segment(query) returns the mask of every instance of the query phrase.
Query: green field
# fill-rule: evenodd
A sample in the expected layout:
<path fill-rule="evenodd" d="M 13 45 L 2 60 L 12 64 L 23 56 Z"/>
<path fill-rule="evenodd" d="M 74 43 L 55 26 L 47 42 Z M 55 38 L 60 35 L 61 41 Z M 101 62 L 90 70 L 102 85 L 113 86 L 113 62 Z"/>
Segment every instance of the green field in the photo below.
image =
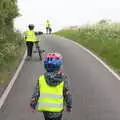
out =
<path fill-rule="evenodd" d="M 74 30 L 70 29 L 66 29 L 59 31 L 55 33 L 56 35 L 63 36 L 67 38 L 69 38 L 81 44 L 87 48 L 91 51 L 98 56 L 112 68 L 117 72 L 119 73 L 120 71 L 120 23 L 107 23 L 103 24 L 98 24 L 82 26 L 78 29 Z"/>

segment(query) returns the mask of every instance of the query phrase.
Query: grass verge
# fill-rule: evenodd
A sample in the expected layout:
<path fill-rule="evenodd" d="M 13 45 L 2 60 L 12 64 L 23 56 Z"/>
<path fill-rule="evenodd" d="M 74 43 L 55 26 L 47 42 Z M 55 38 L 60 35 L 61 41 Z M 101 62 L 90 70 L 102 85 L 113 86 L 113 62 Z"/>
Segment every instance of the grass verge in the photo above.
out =
<path fill-rule="evenodd" d="M 10 60 L 8 61 L 7 61 L 5 65 L 4 64 L 4 68 L 3 66 L 1 70 L 0 68 L 0 97 L 4 91 L 4 90 L 10 81 L 18 66 L 21 60 L 21 59 L 23 56 L 25 52 L 25 47 L 23 46 L 21 46 L 18 51 L 20 52 L 17 52 L 17 55 L 11 58 L 7 58 Z"/>
<path fill-rule="evenodd" d="M 87 48 L 99 57 L 104 61 L 113 69 L 117 72 L 119 73 L 120 71 L 120 23 L 112 23 L 110 24 L 99 24 L 93 25 L 83 26 L 76 30 L 69 30 L 71 29 L 63 30 L 59 31 L 54 34 L 58 35 L 63 36 L 67 38 L 69 38 L 81 44 Z"/>

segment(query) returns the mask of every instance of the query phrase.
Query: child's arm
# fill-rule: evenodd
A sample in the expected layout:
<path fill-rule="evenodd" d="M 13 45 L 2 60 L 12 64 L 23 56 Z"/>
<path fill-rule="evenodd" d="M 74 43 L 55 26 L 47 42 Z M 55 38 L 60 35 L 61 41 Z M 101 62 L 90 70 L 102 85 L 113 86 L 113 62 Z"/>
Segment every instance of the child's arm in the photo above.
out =
<path fill-rule="evenodd" d="M 64 98 L 66 105 L 68 111 L 71 112 L 72 108 L 72 96 L 71 91 L 70 78 L 67 76 L 65 76 L 64 85 Z"/>
<path fill-rule="evenodd" d="M 34 92 L 31 99 L 30 106 L 33 108 L 31 109 L 35 109 L 37 104 L 37 102 L 39 98 L 40 94 L 39 87 L 39 83 L 38 81 L 35 87 Z"/>

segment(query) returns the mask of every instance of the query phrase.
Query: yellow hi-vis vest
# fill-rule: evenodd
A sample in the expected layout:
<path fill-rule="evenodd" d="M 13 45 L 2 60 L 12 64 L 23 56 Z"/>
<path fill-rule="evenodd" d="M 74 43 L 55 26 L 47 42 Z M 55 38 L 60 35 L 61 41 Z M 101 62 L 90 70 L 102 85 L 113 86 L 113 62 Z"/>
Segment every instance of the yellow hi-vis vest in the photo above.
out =
<path fill-rule="evenodd" d="M 47 27 L 51 27 L 51 23 L 50 22 L 46 22 L 45 26 Z"/>
<path fill-rule="evenodd" d="M 59 85 L 55 86 L 49 86 L 46 82 L 44 75 L 43 75 L 39 77 L 39 84 L 40 92 L 40 96 L 38 100 L 37 109 L 39 111 L 44 111 L 55 112 L 59 112 L 63 110 L 63 92 L 64 82 L 61 82 Z"/>
<path fill-rule="evenodd" d="M 26 37 L 28 37 L 24 40 L 27 42 L 36 42 L 37 40 L 37 38 L 34 31 L 32 30 L 30 30 L 26 32 Z"/>

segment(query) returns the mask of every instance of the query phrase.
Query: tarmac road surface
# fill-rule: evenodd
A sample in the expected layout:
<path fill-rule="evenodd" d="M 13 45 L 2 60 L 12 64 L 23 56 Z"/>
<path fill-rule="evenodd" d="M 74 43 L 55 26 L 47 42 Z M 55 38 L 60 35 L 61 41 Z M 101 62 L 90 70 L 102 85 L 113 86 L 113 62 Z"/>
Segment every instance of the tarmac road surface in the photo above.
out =
<path fill-rule="evenodd" d="M 64 116 L 64 120 L 120 120 L 120 81 L 114 76 L 98 61 L 92 56 L 86 52 L 81 48 L 78 46 L 74 44 L 70 40 L 50 35 L 44 35 L 40 36 L 40 44 L 41 48 L 46 50 L 47 51 L 43 54 L 43 58 L 45 56 L 50 49 L 55 49 L 55 51 L 59 52 L 63 55 L 64 59 L 64 71 L 69 75 L 71 79 L 73 99 L 73 109 L 72 113 L 67 113 L 65 112 Z M 36 82 L 39 75 L 40 74 L 44 73 L 43 62 L 39 62 L 39 58 L 37 53 L 33 53 L 33 56 L 32 61 L 25 61 L 24 65 L 12 89 L 9 94 L 5 103 L 0 110 L 0 120 L 44 120 L 43 117 L 42 113 L 38 113 L 38 112 L 33 113 L 29 107 L 29 103 L 31 96 L 33 92 L 34 86 Z"/>

